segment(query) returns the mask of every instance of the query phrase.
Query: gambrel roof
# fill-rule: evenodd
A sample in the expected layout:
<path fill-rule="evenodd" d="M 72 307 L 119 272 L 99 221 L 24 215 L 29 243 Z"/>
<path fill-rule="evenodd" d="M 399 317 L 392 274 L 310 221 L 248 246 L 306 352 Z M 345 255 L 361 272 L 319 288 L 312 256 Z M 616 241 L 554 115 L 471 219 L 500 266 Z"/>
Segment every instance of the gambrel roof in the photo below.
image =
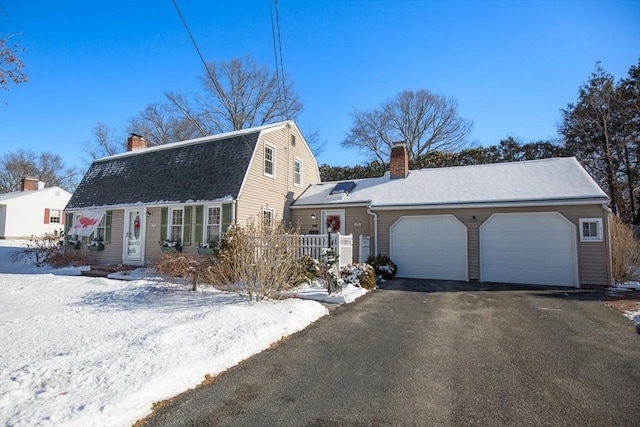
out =
<path fill-rule="evenodd" d="M 127 152 L 94 161 L 67 204 L 66 210 L 75 209 L 126 206 L 137 205 L 151 205 L 230 200 L 238 197 L 262 130 L 282 124 L 276 124 L 184 141 Z"/>

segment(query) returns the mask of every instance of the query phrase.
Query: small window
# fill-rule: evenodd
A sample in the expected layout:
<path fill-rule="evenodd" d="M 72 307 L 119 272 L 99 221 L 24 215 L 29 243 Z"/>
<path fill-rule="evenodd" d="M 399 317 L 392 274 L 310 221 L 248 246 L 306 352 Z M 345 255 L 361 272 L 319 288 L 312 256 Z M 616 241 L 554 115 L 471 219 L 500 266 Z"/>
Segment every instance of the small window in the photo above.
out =
<path fill-rule="evenodd" d="M 580 232 L 580 241 L 603 241 L 603 236 L 602 218 L 582 218 L 579 220 Z"/>
<path fill-rule="evenodd" d="M 269 145 L 265 145 L 264 154 L 264 174 L 268 176 L 274 176 L 275 174 L 274 166 L 275 158 L 275 148 Z"/>
<path fill-rule="evenodd" d="M 172 209 L 170 212 L 170 232 L 169 239 L 177 242 L 182 243 L 182 239 L 184 211 L 181 209 Z"/>
<path fill-rule="evenodd" d="M 298 186 L 302 186 L 302 160 L 298 159 L 294 159 L 293 171 L 294 175 L 294 185 Z"/>
<path fill-rule="evenodd" d="M 291 135 L 290 138 L 290 144 L 291 146 L 295 146 L 296 144 L 296 137 L 295 135 Z"/>
<path fill-rule="evenodd" d="M 263 225 L 270 228 L 274 226 L 274 222 L 275 214 L 274 210 L 271 208 L 263 208 Z"/>
<path fill-rule="evenodd" d="M 53 223 L 60 224 L 61 222 L 61 210 L 57 209 L 52 209 L 50 210 L 49 223 Z"/>

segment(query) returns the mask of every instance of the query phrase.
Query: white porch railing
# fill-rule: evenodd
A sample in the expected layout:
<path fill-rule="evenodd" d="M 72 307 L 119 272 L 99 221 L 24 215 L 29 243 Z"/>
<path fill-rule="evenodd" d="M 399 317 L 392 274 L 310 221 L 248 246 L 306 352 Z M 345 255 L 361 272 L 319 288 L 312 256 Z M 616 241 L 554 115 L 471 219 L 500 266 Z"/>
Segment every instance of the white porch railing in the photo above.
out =
<path fill-rule="evenodd" d="M 328 239 L 326 234 L 322 235 L 294 235 L 276 236 L 275 240 L 257 238 L 254 242 L 255 254 L 256 258 L 261 258 L 264 253 L 268 252 L 271 245 L 280 244 L 282 238 L 284 238 L 288 247 L 293 248 L 298 251 L 299 256 L 308 255 L 317 260 L 321 258 L 323 249 L 328 248 Z M 339 256 L 338 261 L 339 267 L 353 263 L 353 235 L 342 235 L 338 233 L 331 233 L 331 247 Z"/>
<path fill-rule="evenodd" d="M 338 233 L 331 233 L 331 247 L 339 256 L 339 267 L 353 263 L 353 235 L 342 235 Z M 322 235 L 299 235 L 299 244 L 301 255 L 308 255 L 315 259 L 320 259 L 323 249 L 328 248 L 328 239 L 326 234 Z"/>

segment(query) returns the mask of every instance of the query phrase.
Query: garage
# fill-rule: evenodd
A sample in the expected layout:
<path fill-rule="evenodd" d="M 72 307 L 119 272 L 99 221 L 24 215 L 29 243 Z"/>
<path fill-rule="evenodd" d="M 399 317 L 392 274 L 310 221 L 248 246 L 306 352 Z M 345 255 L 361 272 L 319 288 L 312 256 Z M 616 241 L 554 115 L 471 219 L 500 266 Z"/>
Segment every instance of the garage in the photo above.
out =
<path fill-rule="evenodd" d="M 480 244 L 481 280 L 487 282 L 498 282 L 578 287 L 576 235 L 575 226 L 558 212 L 545 212 L 543 213 L 494 214 L 480 227 Z"/>
<path fill-rule="evenodd" d="M 398 266 L 398 277 L 468 281 L 467 246 L 467 228 L 454 215 L 433 215 L 431 216 L 407 216 L 399 218 L 390 228 L 390 255 L 392 259 Z"/>

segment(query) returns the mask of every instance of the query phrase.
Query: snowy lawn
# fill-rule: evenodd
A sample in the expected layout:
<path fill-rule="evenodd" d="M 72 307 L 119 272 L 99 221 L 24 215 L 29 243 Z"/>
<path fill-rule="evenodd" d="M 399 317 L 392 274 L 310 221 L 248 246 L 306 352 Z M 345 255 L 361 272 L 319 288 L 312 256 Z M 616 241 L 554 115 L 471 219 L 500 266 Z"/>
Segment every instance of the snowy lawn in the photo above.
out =
<path fill-rule="evenodd" d="M 127 274 L 129 281 L 82 277 L 79 269 L 55 270 L 35 267 L 25 261 L 15 262 L 11 258 L 20 242 L 0 241 L 0 339 L 2 343 L 0 358 L 0 421 L 11 426 L 58 425 L 89 426 L 127 426 L 150 413 L 153 403 L 176 395 L 202 382 L 207 374 L 214 376 L 285 337 L 304 328 L 327 313 L 327 309 L 318 302 L 294 298 L 278 301 L 249 302 L 245 298 L 203 287 L 197 292 L 188 291 L 189 287 L 146 276 L 143 270 Z M 331 302 L 351 302 L 362 290 L 354 287 Z M 326 291 L 300 290 L 300 297 L 327 299 Z"/>
<path fill-rule="evenodd" d="M 623 283 L 616 283 L 616 285 L 608 289 L 609 294 L 620 296 L 626 294 L 633 293 L 633 299 L 637 300 L 637 296 L 640 291 L 640 281 L 633 280 Z M 624 312 L 623 314 L 630 319 L 639 329 L 640 332 L 640 302 L 637 303 L 635 308 Z"/>

